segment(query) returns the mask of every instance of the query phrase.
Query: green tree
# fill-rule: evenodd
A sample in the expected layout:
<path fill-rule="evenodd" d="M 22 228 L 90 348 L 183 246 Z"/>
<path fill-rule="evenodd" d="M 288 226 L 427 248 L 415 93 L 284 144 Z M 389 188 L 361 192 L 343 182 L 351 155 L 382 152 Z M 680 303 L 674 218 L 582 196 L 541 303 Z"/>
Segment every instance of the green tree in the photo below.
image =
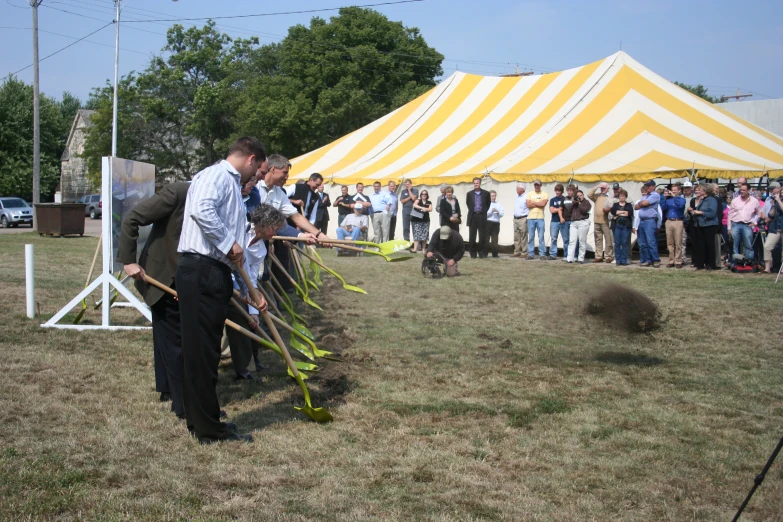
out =
<path fill-rule="evenodd" d="M 118 156 L 156 164 L 160 174 L 188 180 L 195 172 L 219 159 L 223 154 L 218 149 L 234 130 L 234 113 L 239 102 L 238 65 L 258 41 L 254 39 L 233 41 L 228 36 L 217 32 L 213 21 L 201 28 L 184 28 L 178 24 L 168 30 L 167 43 L 163 50 L 171 54 L 166 58 L 154 57 L 145 71 L 124 77 L 118 92 Z M 93 91 L 89 104 L 98 112 L 92 117 L 93 125 L 86 140 L 84 156 L 88 158 L 90 177 L 100 178 L 100 158 L 111 153 L 112 89 L 108 86 Z"/>
<path fill-rule="evenodd" d="M 298 25 L 290 28 L 287 37 L 278 43 L 261 47 L 251 53 L 246 93 L 237 115 L 237 128 L 240 133 L 256 135 L 263 139 L 269 149 L 292 157 L 326 144 L 367 124 L 419 96 L 436 85 L 436 78 L 442 74 L 442 55 L 428 45 L 418 30 L 390 20 L 376 11 L 354 7 L 341 9 L 329 22 L 317 17 L 312 19 L 309 27 Z"/>
<path fill-rule="evenodd" d="M 700 84 L 694 86 L 682 83 L 675 81 L 674 84 L 709 102 L 714 104 L 718 103 L 722 103 L 722 100 L 709 95 L 707 88 Z"/>
<path fill-rule="evenodd" d="M 33 102 L 33 91 L 32 86 L 12 77 L 0 84 L 0 196 L 16 196 L 31 200 L 32 196 Z M 80 104 L 79 99 L 66 92 L 61 102 L 40 93 L 40 139 L 41 161 L 40 195 L 42 201 L 51 200 L 59 182 L 60 168 L 60 160 L 75 113 Z"/>

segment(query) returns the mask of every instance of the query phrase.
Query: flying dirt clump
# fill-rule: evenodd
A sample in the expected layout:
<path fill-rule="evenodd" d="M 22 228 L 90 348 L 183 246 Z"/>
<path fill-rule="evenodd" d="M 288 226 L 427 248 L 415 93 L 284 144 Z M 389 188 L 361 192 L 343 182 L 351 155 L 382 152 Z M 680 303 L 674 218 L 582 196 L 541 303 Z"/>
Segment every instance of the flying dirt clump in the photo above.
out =
<path fill-rule="evenodd" d="M 628 287 L 615 283 L 607 283 L 596 289 L 591 290 L 587 300 L 586 313 L 600 318 L 612 326 L 618 326 L 631 333 L 643 333 L 659 328 L 661 324 L 661 313 L 657 304 L 641 293 Z"/>

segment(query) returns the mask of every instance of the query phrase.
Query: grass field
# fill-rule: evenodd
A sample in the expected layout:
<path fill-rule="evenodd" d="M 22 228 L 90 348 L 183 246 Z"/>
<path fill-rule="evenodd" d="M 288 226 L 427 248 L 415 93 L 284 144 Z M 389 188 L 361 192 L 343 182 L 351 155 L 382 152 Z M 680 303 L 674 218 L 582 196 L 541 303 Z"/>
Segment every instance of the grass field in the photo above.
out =
<path fill-rule="evenodd" d="M 36 245 L 37 295 L 43 317 L 50 316 L 83 287 L 96 238 L 43 239 L 31 234 L 0 235 L 0 373 L 0 520 L 448 520 L 639 521 L 730 520 L 783 433 L 783 286 L 766 277 L 667 270 L 631 270 L 505 259 L 461 262 L 461 278 L 432 281 L 421 277 L 418 260 L 388 264 L 377 258 L 339 258 L 325 251 L 324 260 L 369 295 L 346 292 L 331 278 L 317 300 L 327 313 L 306 313 L 324 348 L 342 352 L 344 363 L 322 361 L 323 374 L 310 380 L 315 403 L 332 411 L 336 422 L 318 426 L 294 410 L 302 395 L 276 355 L 263 352 L 267 369 L 260 384 L 234 382 L 229 360 L 222 363 L 219 394 L 231 420 L 255 435 L 255 443 L 200 447 L 154 394 L 151 336 L 148 332 L 90 333 L 44 329 L 24 316 L 24 242 Z M 643 334 L 627 334 L 584 313 L 588 293 L 610 281 L 628 285 L 655 299 L 664 315 L 662 329 Z M 753 498 L 742 520 L 783 521 L 783 455 Z M 140 322 L 133 311 L 121 310 L 115 315 L 127 324 Z M 89 311 L 85 319 L 97 324 L 100 312 Z"/>

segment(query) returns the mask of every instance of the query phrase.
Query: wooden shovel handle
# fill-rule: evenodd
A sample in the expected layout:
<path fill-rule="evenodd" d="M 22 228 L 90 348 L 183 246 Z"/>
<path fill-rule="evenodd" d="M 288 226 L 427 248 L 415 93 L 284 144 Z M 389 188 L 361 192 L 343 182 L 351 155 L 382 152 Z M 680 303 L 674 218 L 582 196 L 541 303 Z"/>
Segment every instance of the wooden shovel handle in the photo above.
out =
<path fill-rule="evenodd" d="M 270 253 L 271 254 L 268 254 L 269 257 L 273 262 L 286 276 L 289 280 L 291 282 L 295 284 L 295 281 L 285 268 L 282 265 L 275 255 Z"/>
<path fill-rule="evenodd" d="M 280 349 L 294 377 L 298 379 L 300 378 L 299 373 L 272 320 L 270 314 L 266 311 L 260 311 L 261 315 L 264 319 L 273 337 L 275 342 Z M 260 295 L 257 289 L 253 286 L 249 276 L 242 266 L 237 265 L 236 267 L 248 288 L 255 302 L 260 303 L 261 299 Z"/>

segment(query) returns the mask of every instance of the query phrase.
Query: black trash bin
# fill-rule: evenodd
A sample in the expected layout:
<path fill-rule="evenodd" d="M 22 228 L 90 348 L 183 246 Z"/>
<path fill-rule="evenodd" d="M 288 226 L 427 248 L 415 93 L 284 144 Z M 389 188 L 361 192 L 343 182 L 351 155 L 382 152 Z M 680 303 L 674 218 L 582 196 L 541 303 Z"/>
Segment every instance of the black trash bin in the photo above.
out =
<path fill-rule="evenodd" d="M 83 236 L 85 229 L 85 215 L 84 213 L 85 205 L 78 203 L 40 203 L 35 205 L 38 228 L 39 235 L 53 235 L 61 237 L 67 235 L 78 235 Z"/>

